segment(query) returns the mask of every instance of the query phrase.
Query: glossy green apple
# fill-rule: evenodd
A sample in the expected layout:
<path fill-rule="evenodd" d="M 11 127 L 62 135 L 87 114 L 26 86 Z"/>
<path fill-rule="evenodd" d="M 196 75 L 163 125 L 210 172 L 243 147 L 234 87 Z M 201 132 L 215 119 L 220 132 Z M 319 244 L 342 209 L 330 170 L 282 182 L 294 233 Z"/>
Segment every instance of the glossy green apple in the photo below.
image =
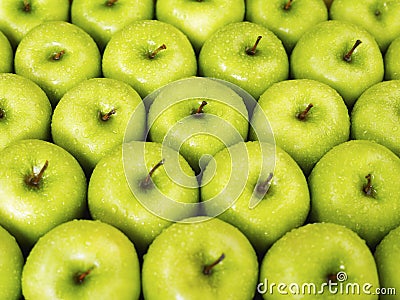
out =
<path fill-rule="evenodd" d="M 61 21 L 53 21 L 51 22 L 46 22 L 34 28 L 23 38 L 18 47 L 15 54 L 15 72 L 36 82 L 46 93 L 54 107 L 65 93 L 70 89 L 82 81 L 91 78 L 101 76 L 101 59 L 99 50 L 93 39 L 85 32 L 75 25 Z"/>
<path fill-rule="evenodd" d="M 338 91 L 343 98 L 348 107 L 351 108 L 358 97 L 369 87 L 383 80 L 384 68 L 382 55 L 378 45 L 373 36 L 361 27 L 347 22 L 335 20 L 331 20 L 320 23 L 308 31 L 301 37 L 293 50 L 290 58 L 291 74 L 294 79 L 313 79 L 329 85 Z"/>
<path fill-rule="evenodd" d="M 33 139 L 41 139 L 46 140 L 50 138 L 50 124 L 52 112 L 51 105 L 46 95 L 35 83 L 28 79 L 21 76 L 9 73 L 0 74 L 0 149 L 17 140 L 32 138 Z"/>
<path fill-rule="evenodd" d="M 201 198 L 204 204 L 204 209 L 207 215 L 215 216 L 217 212 L 224 211 L 217 217 L 236 227 L 244 233 L 258 253 L 263 254 L 277 240 L 293 228 L 300 226 L 305 222 L 310 208 L 310 198 L 306 178 L 297 164 L 285 151 L 270 144 L 255 142 L 247 142 L 233 145 L 218 152 L 210 165 L 206 167 L 202 178 L 201 193 Z M 232 152 L 240 152 L 234 155 L 242 158 L 240 163 L 247 165 L 229 163 Z M 241 192 L 236 190 L 238 186 L 242 187 Z"/>
<path fill-rule="evenodd" d="M 397 56 L 400 50 L 400 35 L 399 37 L 392 41 L 392 42 L 389 46 L 384 56 L 385 74 L 385 79 L 388 80 L 395 80 L 400 79 L 400 61 Z"/>
<path fill-rule="evenodd" d="M 372 140 L 384 145 L 400 157 L 400 116 L 399 112 L 400 104 L 400 80 L 392 80 L 378 83 L 366 90 L 360 97 L 355 104 L 351 114 L 351 130 L 352 138 L 357 139 Z"/>
<path fill-rule="evenodd" d="M 99 160 L 124 141 L 139 140 L 144 140 L 146 121 L 146 113 L 142 100 L 136 91 L 126 83 L 108 78 L 93 78 L 82 82 L 67 92 L 61 99 L 54 111 L 51 125 L 53 141 L 74 155 L 86 171 L 90 173 Z M 128 135 L 124 135 L 128 126 L 133 126 Z"/>
<path fill-rule="evenodd" d="M 185 220 L 189 223 L 175 223 L 163 231 L 153 242 L 144 258 L 142 270 L 143 292 L 144 298 L 149 300 L 180 299 L 191 299 L 195 300 L 212 299 L 251 300 L 254 296 L 258 273 L 258 262 L 253 248 L 245 236 L 235 227 L 218 219 L 211 219 L 205 220 L 201 217 Z"/>
<path fill-rule="evenodd" d="M 98 221 L 86 220 L 74 220 L 60 225 L 47 233 L 39 240 L 30 253 L 23 269 L 22 280 L 22 288 L 23 294 L 26 299 L 60 300 L 79 299 L 85 300 L 94 299 L 139 299 L 140 291 L 140 270 L 138 257 L 134 246 L 124 234 L 112 226 Z"/>
<path fill-rule="evenodd" d="M 248 113 L 243 99 L 232 89 L 220 82 L 206 78 L 194 77 L 169 84 L 158 92 L 150 107 L 147 120 L 150 140 L 164 144 L 180 152 L 198 174 L 202 166 L 214 154 L 225 147 L 247 139 L 248 129 Z"/>
<path fill-rule="evenodd" d="M 287 79 L 289 72 L 288 58 L 282 43 L 271 31 L 260 25 L 249 22 L 237 22 L 223 27 L 214 33 L 204 44 L 199 55 L 198 61 L 200 75 L 208 77 L 213 77 L 231 82 L 242 88 L 249 93 L 257 100 L 262 93 L 273 83 Z"/>
<path fill-rule="evenodd" d="M 400 35 L 400 2 L 397 0 L 335 0 L 330 7 L 329 12 L 330 19 L 347 21 L 363 27 L 374 36 L 382 52 L 384 53 L 391 42 Z"/>
<path fill-rule="evenodd" d="M 245 0 L 231 0 L 209 1 L 199 0 L 195 1 L 189 0 L 158 0 L 156 3 L 156 18 L 161 21 L 171 24 L 175 26 L 188 36 L 188 37 L 197 53 L 204 43 L 215 31 L 224 26 L 231 23 L 243 21 L 245 14 Z"/>
<path fill-rule="evenodd" d="M 69 13 L 70 5 L 68 0 L 2 0 L 0 3 L 0 30 L 3 31 L 9 40 L 13 48 L 15 49 L 24 36 L 33 28 L 42 23 L 48 21 L 67 21 L 69 18 Z"/>
<path fill-rule="evenodd" d="M 71 22 L 74 24 L 79 26 L 92 36 L 102 51 L 113 34 L 133 21 L 145 19 L 152 19 L 154 12 L 154 0 L 76 0 L 72 2 L 71 9 Z"/>
<path fill-rule="evenodd" d="M 328 223 L 313 223 L 293 230 L 287 234 L 273 245 L 262 260 L 260 271 L 260 282 L 257 288 L 265 300 L 278 299 L 361 299 L 365 300 L 370 299 L 378 300 L 378 296 L 374 292 L 379 286 L 377 270 L 372 253 L 362 239 L 355 233 L 344 226 Z"/>
<path fill-rule="evenodd" d="M 269 139 L 269 134 L 265 135 L 263 130 L 253 130 L 263 126 L 264 118 L 268 119 L 273 132 L 276 144 L 290 154 L 300 166 L 307 176 L 315 164 L 324 154 L 334 146 L 349 140 L 350 130 L 349 113 L 341 96 L 332 88 L 325 84 L 312 80 L 300 79 L 298 80 L 289 80 L 275 83 L 262 94 L 251 120 L 250 140 L 262 140 Z"/>
<path fill-rule="evenodd" d="M 21 280 L 22 270 L 24 263 L 24 258 L 21 250 L 17 242 L 13 236 L 6 230 L 0 226 L 0 299 L 9 300 L 17 300 L 21 299 Z"/>
<path fill-rule="evenodd" d="M 400 158 L 387 148 L 375 142 L 363 140 L 351 140 L 333 148 L 321 158 L 312 171 L 309 178 L 309 185 L 311 196 L 311 220 L 317 222 L 331 222 L 343 225 L 353 230 L 366 240 L 367 244 L 373 248 L 391 230 L 400 225 L 400 179 L 398 175 L 400 171 Z"/>
<path fill-rule="evenodd" d="M 385 295 L 383 292 L 380 296 L 380 300 L 394 300 L 398 298 L 398 295 L 396 295 L 400 289 L 400 278 L 398 275 L 398 270 L 400 267 L 400 226 L 391 231 L 387 234 L 376 248 L 374 255 L 378 271 L 379 278 L 380 282 L 382 288 L 385 288 Z"/>
<path fill-rule="evenodd" d="M 188 39 L 182 32 L 175 27 L 169 24 L 155 20 L 142 20 L 133 22 L 114 34 L 104 51 L 102 63 L 104 76 L 124 81 L 131 85 L 140 95 L 143 98 L 159 88 L 173 81 L 184 78 L 196 75 L 197 69 L 197 63 L 193 48 Z"/>
<path fill-rule="evenodd" d="M 279 39 L 281 39 L 288 53 L 290 53 L 300 37 L 309 29 L 321 22 L 328 20 L 328 10 L 323 0 L 274 0 L 270 1 L 256 0 L 246 0 L 246 18 L 247 20 L 264 26 L 276 34 Z"/>
<path fill-rule="evenodd" d="M 162 230 L 171 225 L 173 221 L 194 215 L 198 212 L 196 206 L 189 207 L 184 211 L 176 209 L 174 205 L 169 205 L 171 201 L 182 203 L 182 207 L 190 203 L 197 203 L 199 198 L 198 184 L 193 171 L 182 156 L 177 157 L 177 152 L 156 143 L 133 141 L 117 148 L 98 163 L 91 176 L 88 189 L 88 204 L 92 218 L 108 223 L 120 229 L 133 241 L 139 253 L 145 253 L 149 245 Z M 189 184 L 181 185 L 182 180 L 176 181 L 177 176 L 181 178 L 187 176 L 191 179 Z M 162 166 L 158 164 L 163 158 L 164 162 Z M 166 170 L 172 168 L 173 172 L 167 173 Z M 156 167 L 150 176 L 149 172 Z"/>
<path fill-rule="evenodd" d="M 23 249 L 28 249 L 45 233 L 59 224 L 72 219 L 82 217 L 86 206 L 86 178 L 78 162 L 66 151 L 58 146 L 42 140 L 21 140 L 14 143 L 1 150 L 0 161 L 0 225 L 7 229 L 17 240 Z"/>
<path fill-rule="evenodd" d="M 0 30 L 0 73 L 8 73 L 13 71 L 13 65 L 14 55 L 13 50 L 9 41 L 5 35 Z"/>

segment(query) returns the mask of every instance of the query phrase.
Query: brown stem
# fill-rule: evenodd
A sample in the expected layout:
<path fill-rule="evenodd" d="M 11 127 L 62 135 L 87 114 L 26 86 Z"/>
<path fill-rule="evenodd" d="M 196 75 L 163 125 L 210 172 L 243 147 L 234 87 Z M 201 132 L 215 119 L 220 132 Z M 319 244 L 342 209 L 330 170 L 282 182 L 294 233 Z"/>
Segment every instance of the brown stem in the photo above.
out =
<path fill-rule="evenodd" d="M 156 55 L 161 51 L 166 49 L 166 45 L 164 44 L 162 44 L 162 45 L 158 47 L 158 48 L 153 51 L 149 53 L 148 57 L 151 59 L 155 58 Z"/>
<path fill-rule="evenodd" d="M 373 175 L 369 174 L 368 175 L 364 177 L 367 179 L 367 183 L 363 188 L 364 193 L 368 196 L 374 196 L 375 191 L 372 184 L 372 176 Z"/>
<path fill-rule="evenodd" d="M 107 113 L 105 114 L 100 113 L 101 119 L 103 121 L 108 121 L 111 117 L 113 115 L 117 112 L 116 111 L 114 108 L 112 109 Z"/>
<path fill-rule="evenodd" d="M 203 111 L 204 106 L 208 104 L 206 101 L 202 101 L 202 102 L 196 111 L 196 114 L 200 114 L 204 112 Z"/>
<path fill-rule="evenodd" d="M 90 274 L 93 269 L 94 268 L 91 268 L 86 271 L 81 273 L 76 274 L 75 277 L 75 282 L 79 284 L 82 284 L 87 276 Z"/>
<path fill-rule="evenodd" d="M 273 173 L 269 173 L 268 177 L 267 178 L 264 182 L 258 184 L 256 188 L 256 191 L 259 193 L 265 195 L 263 194 L 267 193 L 271 184 L 273 176 Z"/>
<path fill-rule="evenodd" d="M 36 174 L 34 173 L 26 178 L 26 183 L 31 186 L 36 187 L 38 187 L 40 182 L 42 178 L 44 173 L 48 166 L 48 162 L 46 159 L 45 163 L 41 169 L 38 174 Z"/>
<path fill-rule="evenodd" d="M 107 0 L 106 2 L 106 6 L 109 6 L 110 7 L 114 5 L 118 0 Z"/>
<path fill-rule="evenodd" d="M 164 164 L 164 159 L 163 159 L 157 163 L 149 172 L 145 179 L 141 182 L 141 187 L 144 188 L 148 188 L 150 186 L 151 182 L 151 178 L 156 169 L 157 169 Z"/>
<path fill-rule="evenodd" d="M 215 261 L 212 264 L 204 266 L 203 270 L 203 274 L 206 275 L 210 275 L 212 271 L 213 268 L 217 265 L 225 258 L 225 254 L 223 252 L 220 257 Z"/>
<path fill-rule="evenodd" d="M 306 109 L 297 115 L 297 118 L 302 121 L 305 120 L 309 112 L 313 106 L 314 105 L 310 103 L 306 108 Z"/>
<path fill-rule="evenodd" d="M 248 48 L 246 49 L 246 53 L 249 55 L 255 55 L 256 53 L 256 49 L 262 37 L 263 36 L 258 36 L 256 41 L 252 48 Z"/>
<path fill-rule="evenodd" d="M 350 62 L 351 61 L 351 57 L 355 49 L 362 43 L 361 40 L 357 40 L 349 52 L 345 55 L 344 55 L 343 59 L 347 62 Z"/>
<path fill-rule="evenodd" d="M 56 53 L 52 56 L 52 59 L 56 61 L 60 60 L 65 53 L 65 50 L 62 50 Z"/>
<path fill-rule="evenodd" d="M 337 274 L 331 273 L 333 274 L 328 274 L 327 277 L 327 282 L 330 282 L 337 283 L 338 279 L 337 281 Z"/>
<path fill-rule="evenodd" d="M 284 8 L 285 10 L 289 10 L 291 6 L 292 2 L 292 0 L 287 0 L 289 1 L 285 4 Z"/>
<path fill-rule="evenodd" d="M 23 11 L 28 12 L 32 11 L 31 10 L 31 5 L 29 0 L 24 0 L 23 2 L 24 8 L 23 6 Z"/>

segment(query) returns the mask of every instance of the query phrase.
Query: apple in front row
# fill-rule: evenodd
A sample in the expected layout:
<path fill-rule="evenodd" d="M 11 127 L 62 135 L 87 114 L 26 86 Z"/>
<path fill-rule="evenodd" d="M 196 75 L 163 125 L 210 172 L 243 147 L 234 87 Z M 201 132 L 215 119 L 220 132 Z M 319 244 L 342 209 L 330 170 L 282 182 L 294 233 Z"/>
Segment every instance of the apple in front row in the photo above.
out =
<path fill-rule="evenodd" d="M 74 220 L 59 225 L 47 233 L 37 242 L 28 256 L 22 272 L 22 294 L 27 299 L 58 300 L 71 300 L 80 299 L 84 300 L 95 299 L 113 299 L 130 300 L 139 299 L 140 291 L 140 270 L 138 257 L 134 246 L 124 234 L 117 229 L 100 221 L 86 220 Z"/>

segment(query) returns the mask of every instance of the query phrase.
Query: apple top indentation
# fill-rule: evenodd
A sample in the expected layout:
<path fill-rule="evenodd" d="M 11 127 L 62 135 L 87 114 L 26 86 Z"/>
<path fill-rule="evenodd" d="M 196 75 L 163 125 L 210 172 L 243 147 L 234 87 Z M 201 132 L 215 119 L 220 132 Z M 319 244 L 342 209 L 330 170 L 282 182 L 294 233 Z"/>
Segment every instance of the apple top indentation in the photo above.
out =
<path fill-rule="evenodd" d="M 28 175 L 25 180 L 26 184 L 29 186 L 36 188 L 38 188 L 41 181 L 43 177 L 44 173 L 47 168 L 49 163 L 48 160 L 46 160 L 43 166 L 40 170 L 36 175 L 33 169 L 32 174 Z"/>
<path fill-rule="evenodd" d="M 356 41 L 353 46 L 348 53 L 345 54 L 343 58 L 346 62 L 351 62 L 352 58 L 352 55 L 356 48 L 362 43 L 361 40 L 356 40 Z"/>
<path fill-rule="evenodd" d="M 306 119 L 309 114 L 309 112 L 314 105 L 311 102 L 302 112 L 298 113 L 296 117 L 301 121 L 307 120 Z"/>
<path fill-rule="evenodd" d="M 148 189 L 152 187 L 153 187 L 153 183 L 151 179 L 151 178 L 153 174 L 158 168 L 164 164 L 165 160 L 163 159 L 157 163 L 149 172 L 145 179 L 140 182 L 140 187 L 143 189 Z"/>
<path fill-rule="evenodd" d="M 203 270 L 203 274 L 205 275 L 209 275 L 213 273 L 212 272 L 213 268 L 217 265 L 225 258 L 225 254 L 223 252 L 220 257 L 212 263 L 208 265 L 204 266 Z"/>
<path fill-rule="evenodd" d="M 106 6 L 110 7 L 114 6 L 114 4 L 119 0 L 107 0 L 105 4 Z"/>
<path fill-rule="evenodd" d="M 23 3 L 23 11 L 27 13 L 31 12 L 32 8 L 31 9 L 31 4 L 29 0 L 24 0 Z"/>
<path fill-rule="evenodd" d="M 259 43 L 262 37 L 263 36 L 258 36 L 255 43 L 251 48 L 249 47 L 246 48 L 246 54 L 253 56 L 256 54 L 257 50 L 257 46 Z"/>
<path fill-rule="evenodd" d="M 0 108 L 0 120 L 5 118 L 5 113 L 4 109 Z"/>

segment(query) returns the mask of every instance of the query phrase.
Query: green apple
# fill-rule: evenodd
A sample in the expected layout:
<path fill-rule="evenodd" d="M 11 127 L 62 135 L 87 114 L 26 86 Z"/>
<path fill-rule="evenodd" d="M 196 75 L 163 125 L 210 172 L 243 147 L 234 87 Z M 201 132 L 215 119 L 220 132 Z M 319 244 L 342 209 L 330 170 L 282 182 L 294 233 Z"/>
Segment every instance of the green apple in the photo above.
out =
<path fill-rule="evenodd" d="M 2 31 L 0 31 L 0 73 L 9 73 L 13 71 L 13 65 L 14 55 L 13 50 L 9 41 Z"/>
<path fill-rule="evenodd" d="M 330 19 L 337 20 L 341 20 L 353 23 L 363 27 L 374 36 L 382 52 L 384 53 L 391 42 L 400 35 L 400 2 L 397 0 L 335 0 L 332 4 L 329 10 Z"/>
<path fill-rule="evenodd" d="M 154 240 L 145 256 L 142 269 L 143 293 L 145 299 L 153 300 L 176 299 L 223 299 L 240 300 L 253 299 L 257 282 L 258 270 L 258 262 L 253 248 L 245 236 L 235 227 L 218 219 L 211 219 L 205 220 L 201 217 L 186 220 L 187 223 L 176 223 L 167 228 Z"/>
<path fill-rule="evenodd" d="M 363 238 L 371 248 L 375 247 L 390 230 L 400 225 L 400 176 L 400 158 L 387 148 L 375 142 L 364 140 L 352 140 L 334 147 L 320 159 L 312 171 L 309 178 L 309 185 L 311 196 L 311 220 L 318 222 L 331 222 L 343 225 L 353 230 Z"/>
<path fill-rule="evenodd" d="M 400 278 L 398 275 L 398 271 L 400 267 L 400 226 L 391 231 L 387 234 L 376 248 L 374 255 L 378 271 L 379 278 L 382 289 L 382 292 L 380 296 L 380 300 L 386 300 L 390 299 L 394 300 L 398 298 L 398 295 L 396 295 L 400 289 Z"/>
<path fill-rule="evenodd" d="M 193 48 L 188 39 L 182 32 L 172 25 L 156 20 L 141 20 L 132 22 L 121 30 L 114 34 L 104 50 L 102 62 L 104 76 L 124 81 L 129 84 L 144 98 L 152 92 L 161 87 L 173 81 L 184 78 L 196 75 L 197 69 L 197 62 Z"/>
<path fill-rule="evenodd" d="M 204 43 L 215 31 L 224 26 L 231 23 L 243 21 L 245 14 L 245 0 L 224 0 L 220 1 L 190 0 L 158 0 L 156 3 L 156 18 L 161 21 L 171 24 L 175 26 L 188 36 L 188 37 L 197 53 Z"/>
<path fill-rule="evenodd" d="M 255 0 L 246 0 L 246 18 L 247 20 L 264 26 L 273 32 L 283 43 L 287 52 L 290 53 L 300 37 L 308 30 L 317 24 L 324 21 L 328 20 L 328 10 L 323 0 L 275 0 L 271 1 Z"/>
<path fill-rule="evenodd" d="M 385 74 L 385 79 L 388 80 L 393 80 L 400 79 L 400 61 L 398 58 L 397 54 L 399 53 L 400 49 L 400 35 L 398 38 L 394 39 L 390 45 L 389 46 L 384 56 Z"/>
<path fill-rule="evenodd" d="M 293 50 L 290 58 L 291 74 L 294 79 L 313 79 L 329 85 L 338 91 L 343 98 L 348 107 L 351 108 L 358 97 L 369 87 L 376 83 L 382 81 L 384 73 L 383 59 L 380 49 L 373 36 L 361 27 L 347 22 L 335 20 L 332 20 L 320 23 L 308 31 L 301 37 Z"/>
<path fill-rule="evenodd" d="M 257 100 L 262 93 L 273 83 L 284 80 L 288 78 L 289 70 L 288 58 L 282 43 L 270 30 L 261 25 L 248 22 L 237 22 L 223 27 L 214 33 L 204 44 L 199 55 L 198 61 L 199 65 L 199 71 L 202 76 L 218 78 L 235 84 L 242 88 L 249 93 Z"/>
<path fill-rule="evenodd" d="M 252 125 L 249 136 L 251 140 L 264 140 L 269 138 L 269 134 L 265 137 L 264 131 L 256 128 L 263 126 L 262 122 L 267 118 L 272 129 L 276 144 L 281 147 L 292 156 L 307 176 L 315 164 L 324 154 L 334 146 L 349 140 L 350 130 L 349 114 L 343 99 L 334 89 L 323 83 L 307 79 L 280 81 L 274 84 L 261 95 L 251 120 Z"/>
<path fill-rule="evenodd" d="M 21 299 L 21 278 L 24 261 L 23 255 L 21 250 L 17 242 L 13 236 L 6 230 L 0 226 L 0 299 L 9 300 L 17 300 Z"/>
<path fill-rule="evenodd" d="M 357 234 L 344 226 L 328 223 L 314 223 L 295 229 L 288 233 L 273 245 L 262 260 L 260 271 L 260 282 L 256 288 L 265 300 L 276 299 L 359 299 L 379 299 L 375 292 L 379 285 L 377 270 L 373 256 L 366 244 Z"/>
<path fill-rule="evenodd" d="M 171 225 L 173 221 L 177 221 L 187 217 L 196 215 L 198 211 L 199 190 L 197 181 L 193 171 L 182 156 L 177 157 L 177 152 L 160 144 L 149 142 L 132 141 L 116 148 L 111 153 L 99 161 L 90 178 L 88 190 L 88 205 L 92 218 L 108 223 L 120 229 L 133 241 L 139 253 L 145 253 L 149 245 L 162 230 Z M 187 177 L 191 178 L 189 182 L 183 182 Z M 181 204 L 179 208 L 171 202 Z M 163 160 L 163 164 L 158 163 Z"/>
<path fill-rule="evenodd" d="M 149 140 L 162 143 L 180 152 L 198 174 L 203 166 L 211 156 L 225 147 L 247 139 L 248 129 L 248 112 L 242 98 L 232 89 L 220 82 L 207 78 L 194 77 L 171 83 L 160 90 L 149 108 L 148 118 Z"/>
<path fill-rule="evenodd" d="M 304 223 L 308 215 L 310 207 L 310 198 L 306 178 L 297 164 L 285 151 L 270 144 L 255 142 L 245 142 L 236 144 L 219 152 L 214 156 L 214 160 L 206 168 L 202 177 L 201 196 L 206 214 L 213 216 L 223 211 L 218 217 L 236 227 L 244 233 L 258 253 L 263 254 L 277 240 L 293 228 L 300 226 Z M 242 157 L 241 163 L 246 165 L 229 163 L 232 152 L 237 152 L 236 156 Z M 240 192 L 236 190 L 238 186 L 242 187 Z"/>
<path fill-rule="evenodd" d="M 46 93 L 54 108 L 66 91 L 67 91 L 82 81 L 91 78 L 101 76 L 101 59 L 99 50 L 93 39 L 85 32 L 75 25 L 62 21 L 52 21 L 41 24 L 28 32 L 20 43 L 15 54 L 15 72 L 36 82 Z"/>
<path fill-rule="evenodd" d="M 73 156 L 60 147 L 45 141 L 32 139 L 17 141 L 1 150 L 0 169 L 0 224 L 14 236 L 23 249 L 28 249 L 45 233 L 57 225 L 66 221 L 83 216 L 86 205 L 86 178 L 80 166 Z"/>
<path fill-rule="evenodd" d="M 9 40 L 13 48 L 15 49 L 24 36 L 32 29 L 43 22 L 50 21 L 67 21 L 69 18 L 70 5 L 68 0 L 2 0 L 0 3 L 0 30 L 3 31 Z"/>
<path fill-rule="evenodd" d="M 372 140 L 384 145 L 400 157 L 400 116 L 399 112 L 400 104 L 400 80 L 392 80 L 378 83 L 366 90 L 359 98 L 355 104 L 351 114 L 351 130 L 352 138 L 357 139 Z"/>
<path fill-rule="evenodd" d="M 51 130 L 54 143 L 62 147 L 74 155 L 86 171 L 90 173 L 100 159 L 109 153 L 112 149 L 126 141 L 144 139 L 146 123 L 146 113 L 142 100 L 136 91 L 126 83 L 108 78 L 92 78 L 82 82 L 70 90 L 61 98 L 54 111 L 52 119 Z M 128 131 L 127 126 L 133 127 Z M 129 131 L 129 135 L 124 134 Z"/>
<path fill-rule="evenodd" d="M 79 26 L 92 36 L 101 50 L 103 50 L 113 34 L 133 21 L 145 19 L 152 19 L 154 12 L 154 0 L 76 0 L 72 2 L 71 9 L 71 22 L 74 24 Z"/>
<path fill-rule="evenodd" d="M 107 224 L 98 221 L 88 220 L 74 220 L 60 225 L 48 232 L 37 242 L 27 258 L 22 275 L 22 292 L 26 299 L 61 300 L 78 299 L 86 300 L 91 299 L 139 299 L 140 291 L 140 270 L 138 257 L 134 246 L 124 234 L 117 229 Z"/>
<path fill-rule="evenodd" d="M 52 110 L 49 100 L 46 95 L 35 83 L 28 79 L 18 75 L 9 73 L 0 74 L 0 150 L 14 141 L 25 139 L 41 139 L 46 140 L 50 138 L 50 125 Z"/>

